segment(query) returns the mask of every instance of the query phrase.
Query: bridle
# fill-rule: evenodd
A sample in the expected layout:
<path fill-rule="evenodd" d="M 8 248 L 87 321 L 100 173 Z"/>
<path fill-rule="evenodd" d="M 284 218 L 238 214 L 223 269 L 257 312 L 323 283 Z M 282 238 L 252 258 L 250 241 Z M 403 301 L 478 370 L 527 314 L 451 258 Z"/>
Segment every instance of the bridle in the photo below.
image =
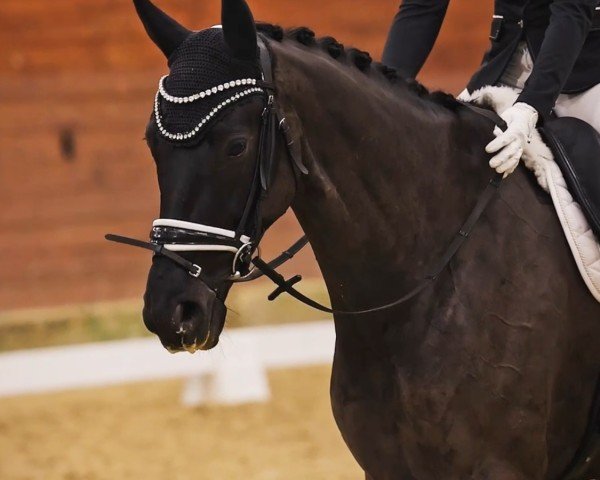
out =
<path fill-rule="evenodd" d="M 307 170 L 303 164 L 299 149 L 286 120 L 276 104 L 271 57 L 264 40 L 258 35 L 259 54 L 262 74 L 262 79 L 251 79 L 235 80 L 212 88 L 189 97 L 175 97 L 167 93 L 163 85 L 164 77 L 160 80 L 154 107 L 157 126 L 162 135 L 171 141 L 186 141 L 219 111 L 250 95 L 262 94 L 264 98 L 257 157 L 251 187 L 238 226 L 233 230 L 180 220 L 160 218 L 154 221 L 150 235 L 150 243 L 112 234 L 105 236 L 108 240 L 148 249 L 168 258 L 187 270 L 191 276 L 198 278 L 202 272 L 202 267 L 187 260 L 178 253 L 187 252 L 227 252 L 233 255 L 231 273 L 227 280 L 233 282 L 245 282 L 260 277 L 252 263 L 253 257 L 259 254 L 259 244 L 264 233 L 261 220 L 260 204 L 267 194 L 271 183 L 278 132 L 282 133 L 285 139 L 288 153 L 296 175 L 307 174 Z M 201 100 L 215 93 L 241 86 L 245 88 L 242 92 L 233 95 L 213 109 L 205 119 L 192 131 L 179 134 L 168 132 L 162 123 L 159 108 L 159 97 L 174 103 L 185 103 Z M 296 245 L 295 251 L 299 250 L 309 242 L 304 236 Z"/>
<path fill-rule="evenodd" d="M 502 175 L 497 174 L 492 178 L 467 219 L 439 260 L 432 265 L 423 279 L 410 291 L 393 302 L 373 308 L 353 311 L 342 311 L 329 308 L 311 299 L 293 287 L 303 278 L 297 275 L 287 280 L 277 272 L 277 268 L 292 258 L 309 242 L 305 235 L 272 261 L 266 262 L 260 258 L 259 244 L 264 233 L 261 218 L 261 201 L 266 197 L 271 183 L 278 132 L 283 136 L 296 178 L 309 173 L 302 161 L 300 146 L 276 102 L 276 94 L 273 78 L 271 57 L 265 41 L 259 33 L 258 42 L 262 79 L 244 80 L 249 88 L 231 97 L 216 108 L 192 131 L 182 134 L 174 134 L 167 131 L 162 124 L 158 104 L 159 94 L 168 101 L 183 103 L 198 100 L 218 91 L 237 86 L 235 81 L 189 97 L 174 97 L 166 93 L 161 79 L 155 103 L 155 114 L 160 133 L 167 138 L 174 141 L 187 140 L 196 134 L 203 124 L 220 110 L 249 95 L 264 93 L 264 107 L 262 112 L 258 152 L 250 191 L 239 223 L 235 230 L 231 230 L 182 220 L 161 218 L 154 221 L 148 242 L 110 233 L 105 236 L 107 240 L 150 250 L 156 254 L 167 258 L 184 269 L 194 278 L 202 276 L 202 267 L 188 260 L 179 253 L 186 252 L 227 252 L 233 255 L 231 273 L 225 280 L 236 283 L 252 281 L 264 275 L 278 286 L 268 299 L 273 300 L 285 292 L 308 306 L 327 313 L 350 315 L 359 315 L 386 310 L 404 303 L 413 298 L 434 282 L 463 245 L 500 186 Z M 468 105 L 502 127 L 502 121 L 491 112 Z"/>

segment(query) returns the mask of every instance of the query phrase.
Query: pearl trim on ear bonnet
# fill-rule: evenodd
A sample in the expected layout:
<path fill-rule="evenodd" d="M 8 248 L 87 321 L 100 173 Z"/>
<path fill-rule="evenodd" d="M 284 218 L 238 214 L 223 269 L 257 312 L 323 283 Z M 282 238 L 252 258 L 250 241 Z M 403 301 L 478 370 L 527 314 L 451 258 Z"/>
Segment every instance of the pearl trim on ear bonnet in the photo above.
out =
<path fill-rule="evenodd" d="M 212 28 L 191 34 L 172 54 L 169 58 L 170 73 L 160 79 L 158 90 L 154 102 L 154 115 L 160 134 L 171 141 L 188 141 L 197 137 L 218 119 L 219 115 L 227 106 L 253 95 L 265 95 L 265 90 L 257 84 L 262 78 L 258 63 L 234 58 L 227 45 L 221 28 Z"/>

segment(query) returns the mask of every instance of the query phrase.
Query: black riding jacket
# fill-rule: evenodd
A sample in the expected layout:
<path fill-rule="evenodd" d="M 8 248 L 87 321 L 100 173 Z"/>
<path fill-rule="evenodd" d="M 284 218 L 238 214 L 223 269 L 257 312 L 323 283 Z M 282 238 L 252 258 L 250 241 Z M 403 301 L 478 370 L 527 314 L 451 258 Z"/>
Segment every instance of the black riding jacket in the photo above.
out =
<path fill-rule="evenodd" d="M 481 65 L 468 84 L 468 88 L 471 92 L 484 86 L 496 84 L 500 79 L 520 41 L 525 40 L 534 59 L 534 68 L 518 100 L 532 105 L 545 117 L 549 114 L 560 93 L 576 93 L 587 90 L 600 82 L 600 0 L 495 0 L 495 9 L 490 38 L 492 44 L 484 57 Z M 423 65 L 432 48 L 441 27 L 450 0 L 404 0 L 393 22 L 383 56 L 383 62 L 398 69 L 408 77 L 415 77 Z"/>

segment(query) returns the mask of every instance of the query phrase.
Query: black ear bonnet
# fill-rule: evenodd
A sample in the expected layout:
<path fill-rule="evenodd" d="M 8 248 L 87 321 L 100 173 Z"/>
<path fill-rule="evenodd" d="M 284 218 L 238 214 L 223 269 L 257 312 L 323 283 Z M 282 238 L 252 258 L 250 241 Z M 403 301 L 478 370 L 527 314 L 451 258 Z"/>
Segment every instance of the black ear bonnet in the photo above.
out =
<path fill-rule="evenodd" d="M 222 28 L 212 28 L 191 34 L 170 56 L 168 62 L 170 69 L 169 75 L 162 80 L 162 91 L 171 97 L 185 98 L 185 100 L 169 101 L 158 91 L 155 102 L 155 112 L 160 116 L 157 122 L 163 136 L 172 141 L 188 143 L 197 141 L 208 128 L 227 110 L 227 106 L 244 98 L 265 94 L 251 81 L 261 81 L 261 73 L 258 60 L 251 61 L 234 58 L 225 42 Z M 164 131 L 171 135 L 181 135 L 181 138 L 170 138 Z"/>

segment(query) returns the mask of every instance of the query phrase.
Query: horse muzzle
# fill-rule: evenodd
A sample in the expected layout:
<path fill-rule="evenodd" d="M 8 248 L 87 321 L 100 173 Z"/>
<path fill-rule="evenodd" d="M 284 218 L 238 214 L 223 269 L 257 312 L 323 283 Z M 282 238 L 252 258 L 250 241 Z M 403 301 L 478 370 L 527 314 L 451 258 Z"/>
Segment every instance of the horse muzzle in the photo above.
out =
<path fill-rule="evenodd" d="M 144 297 L 143 319 L 148 330 L 157 335 L 164 347 L 172 353 L 184 351 L 192 353 L 198 350 L 209 350 L 217 345 L 225 322 L 226 308 L 222 299 L 218 298 L 217 294 L 200 280 L 186 275 L 184 271 L 160 261 L 155 261 L 150 271 L 147 287 Z"/>

